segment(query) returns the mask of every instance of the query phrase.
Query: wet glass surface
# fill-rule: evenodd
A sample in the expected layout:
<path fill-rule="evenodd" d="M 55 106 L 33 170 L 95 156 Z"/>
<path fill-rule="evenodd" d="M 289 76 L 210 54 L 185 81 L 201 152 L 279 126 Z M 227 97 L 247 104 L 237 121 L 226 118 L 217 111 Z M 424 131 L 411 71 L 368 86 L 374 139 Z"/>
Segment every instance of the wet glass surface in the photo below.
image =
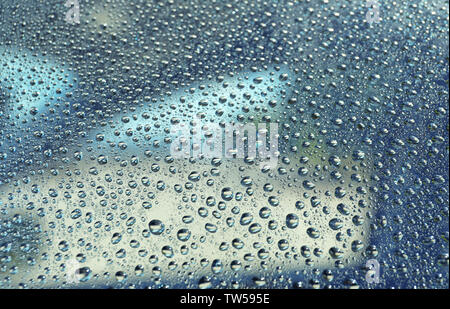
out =
<path fill-rule="evenodd" d="M 130 288 L 304 288 L 449 288 L 449 140 L 448 1 L 336 1 L 206 0 L 0 1 L 0 288 Z"/>

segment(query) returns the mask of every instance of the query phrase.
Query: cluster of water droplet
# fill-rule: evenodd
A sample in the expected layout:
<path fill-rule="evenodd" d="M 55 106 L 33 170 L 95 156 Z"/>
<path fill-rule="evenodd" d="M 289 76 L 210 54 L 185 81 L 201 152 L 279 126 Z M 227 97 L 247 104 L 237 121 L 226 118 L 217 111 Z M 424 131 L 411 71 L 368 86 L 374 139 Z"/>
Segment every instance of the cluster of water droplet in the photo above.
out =
<path fill-rule="evenodd" d="M 0 287 L 153 287 L 228 288 L 259 287 L 288 288 L 448 287 L 449 140 L 448 129 L 448 4 L 444 1 L 382 2 L 381 22 L 367 24 L 365 1 L 175 0 L 161 1 L 81 1 L 80 24 L 67 24 L 64 19 L 67 9 L 61 1 L 1 1 L 0 15 Z M 279 155 L 276 168 L 260 168 L 261 158 L 174 158 L 168 150 L 174 138 L 170 126 L 196 119 L 207 125 L 278 123 Z M 376 286 L 366 280 L 368 259 L 376 259 L 381 264 L 380 282 Z"/>

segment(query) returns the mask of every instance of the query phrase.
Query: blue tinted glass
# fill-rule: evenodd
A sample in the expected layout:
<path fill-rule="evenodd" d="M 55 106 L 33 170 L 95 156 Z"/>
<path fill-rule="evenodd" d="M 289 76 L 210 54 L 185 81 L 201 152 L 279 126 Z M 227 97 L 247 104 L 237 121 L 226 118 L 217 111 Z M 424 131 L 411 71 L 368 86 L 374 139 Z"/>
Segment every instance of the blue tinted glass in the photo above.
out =
<path fill-rule="evenodd" d="M 0 9 L 0 288 L 84 288 L 127 287 L 146 288 L 448 288 L 449 260 L 449 140 L 448 1 L 339 1 L 205 0 L 23 1 L 1 0 Z"/>

